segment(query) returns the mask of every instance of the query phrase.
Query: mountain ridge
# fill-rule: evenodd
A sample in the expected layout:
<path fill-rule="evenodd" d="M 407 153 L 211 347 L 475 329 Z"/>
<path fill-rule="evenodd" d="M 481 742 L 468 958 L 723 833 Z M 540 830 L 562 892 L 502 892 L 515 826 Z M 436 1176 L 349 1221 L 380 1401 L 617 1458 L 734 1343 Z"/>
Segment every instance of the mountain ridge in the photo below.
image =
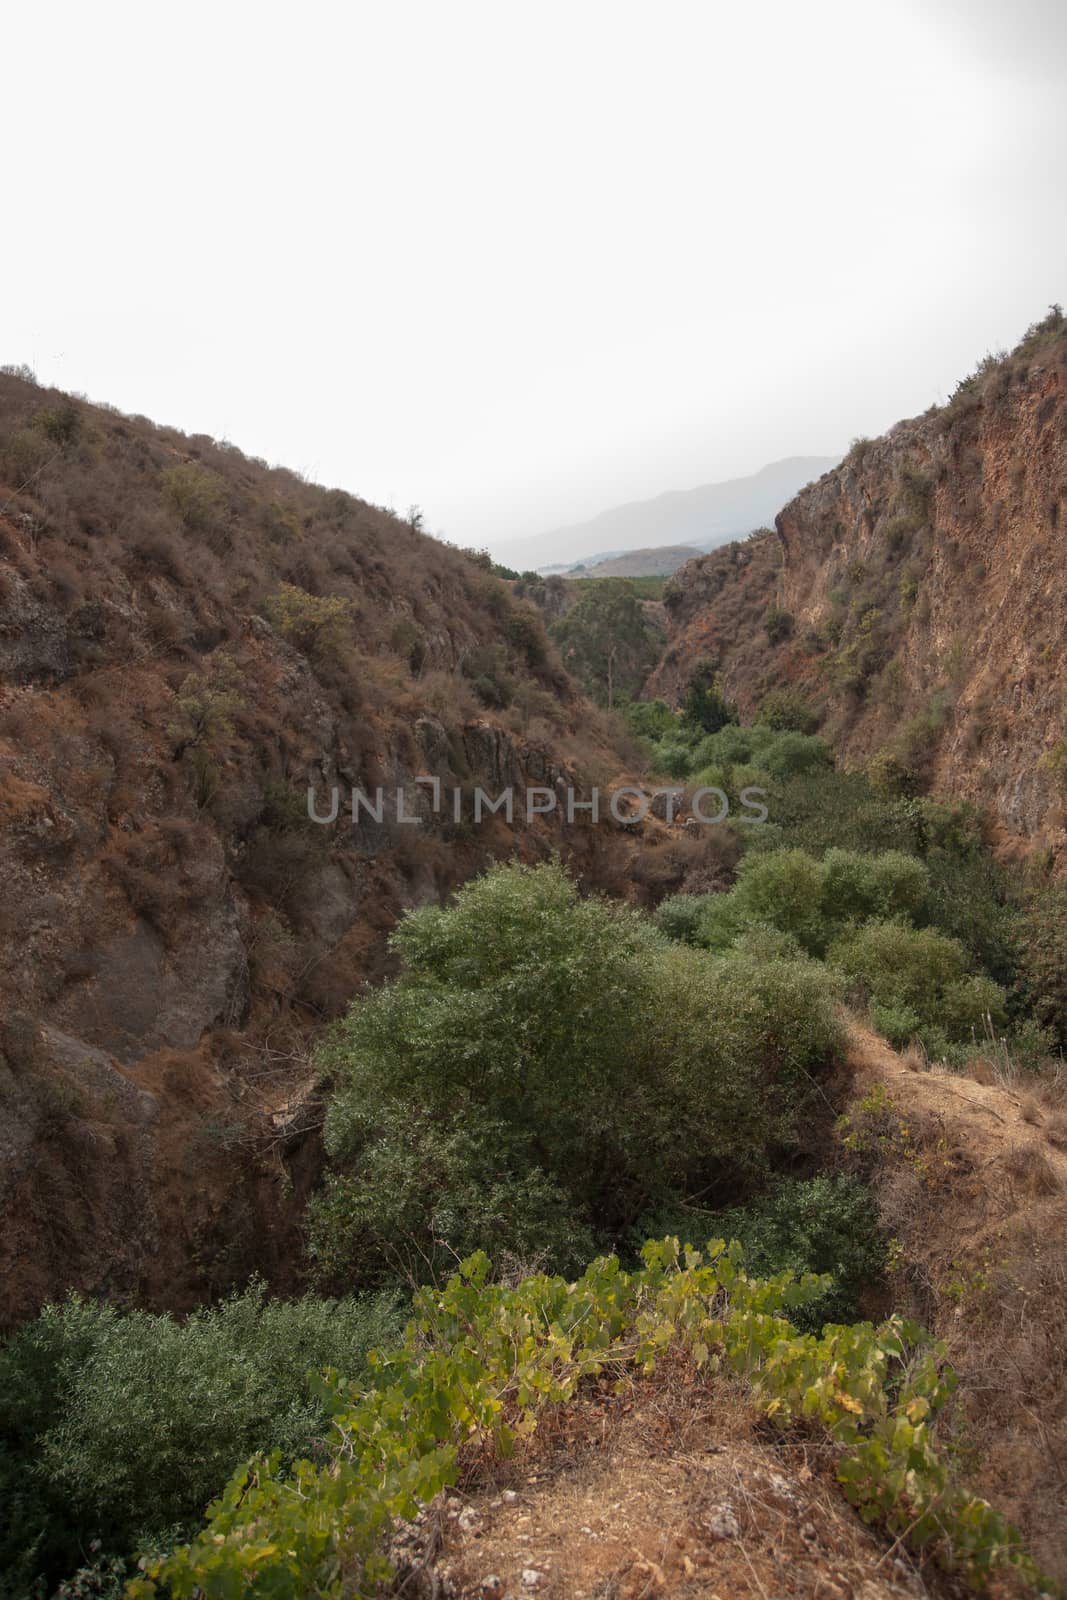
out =
<path fill-rule="evenodd" d="M 643 548 L 691 543 L 703 548 L 739 537 L 768 522 L 788 499 L 839 461 L 840 456 L 791 456 L 767 464 L 754 473 L 662 493 L 608 508 L 592 517 L 517 540 L 499 541 L 496 557 L 509 566 L 524 568 L 547 566 L 561 560 L 570 566 L 578 559 L 588 563 Z M 583 549 L 588 553 L 575 557 L 574 550 Z"/>

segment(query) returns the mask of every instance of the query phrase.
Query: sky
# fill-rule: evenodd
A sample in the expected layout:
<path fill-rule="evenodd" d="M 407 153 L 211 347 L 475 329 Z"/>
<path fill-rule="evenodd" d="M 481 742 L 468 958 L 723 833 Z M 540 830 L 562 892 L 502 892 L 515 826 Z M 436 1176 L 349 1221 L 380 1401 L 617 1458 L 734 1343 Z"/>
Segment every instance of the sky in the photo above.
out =
<path fill-rule="evenodd" d="M 1067 8 L 1058 0 L 768 0 L 744 7 L 713 0 L 414 0 L 158 5 L 59 0 L 5 8 L 0 362 L 28 362 L 43 381 L 241 448 L 402 512 L 419 505 L 431 532 L 507 557 L 507 540 L 579 520 L 618 503 L 745 474 L 788 454 L 834 454 L 945 397 L 985 352 L 1013 344 L 1051 302 L 1067 300 L 1067 216 L 1061 180 L 1067 145 Z"/>

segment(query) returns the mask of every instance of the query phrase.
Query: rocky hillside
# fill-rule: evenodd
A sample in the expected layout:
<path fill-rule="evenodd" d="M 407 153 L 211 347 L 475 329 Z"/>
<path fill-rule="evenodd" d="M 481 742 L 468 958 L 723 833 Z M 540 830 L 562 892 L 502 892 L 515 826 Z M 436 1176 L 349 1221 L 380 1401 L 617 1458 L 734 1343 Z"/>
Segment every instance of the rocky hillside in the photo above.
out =
<path fill-rule="evenodd" d="M 697 659 L 718 659 L 729 692 L 751 716 L 768 687 L 795 683 L 824 715 L 825 727 L 846 765 L 875 763 L 885 783 L 906 790 L 927 787 L 990 806 L 1007 832 L 1063 851 L 1067 770 L 1067 671 L 1061 640 L 1067 611 L 1067 322 L 1056 308 L 1009 355 L 987 358 L 945 406 L 898 425 L 880 440 L 857 440 L 844 462 L 792 499 L 776 518 L 777 537 L 764 533 L 690 564 L 672 578 L 665 595 L 672 636 L 646 693 L 677 699 Z"/>
<path fill-rule="evenodd" d="M 11 374 L 0 375 L 0 1103 L 0 1325 L 70 1286 L 181 1308 L 256 1269 L 291 1283 L 301 1196 L 314 1175 L 316 1110 L 306 1056 L 308 1040 L 389 963 L 384 938 L 405 906 L 437 900 L 496 855 L 536 857 L 558 847 L 592 877 L 613 871 L 599 830 L 560 827 L 557 819 L 471 822 L 470 789 L 606 781 L 620 770 L 620 755 L 548 646 L 540 616 L 480 563 L 374 506 L 247 458 L 231 447 L 91 406 Z M 344 822 L 351 789 L 388 794 L 384 818 Z M 307 821 L 306 792 L 315 784 L 323 810 L 337 785 L 342 815 L 331 828 Z M 437 816 L 419 774 L 439 777 L 446 800 Z M 418 827 L 395 819 L 398 788 Z M 459 821 L 450 808 L 454 786 L 467 792 Z"/>

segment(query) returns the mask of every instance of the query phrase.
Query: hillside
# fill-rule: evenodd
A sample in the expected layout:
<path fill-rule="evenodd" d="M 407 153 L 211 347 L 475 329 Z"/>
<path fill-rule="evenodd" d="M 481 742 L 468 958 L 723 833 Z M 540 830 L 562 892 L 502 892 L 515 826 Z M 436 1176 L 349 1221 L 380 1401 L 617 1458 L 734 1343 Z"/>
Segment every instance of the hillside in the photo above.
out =
<path fill-rule="evenodd" d="M 665 546 L 634 550 L 612 558 L 595 562 L 581 570 L 580 575 L 592 578 L 616 576 L 626 577 L 663 576 L 669 575 L 692 559 L 697 552 L 695 547 L 687 545 L 667 545 Z M 572 575 L 578 575 L 578 569 L 572 569 Z"/>
<path fill-rule="evenodd" d="M 693 545 L 705 549 L 743 535 L 769 523 L 775 513 L 797 490 L 833 465 L 836 457 L 791 457 L 770 464 L 749 476 L 708 484 L 610 508 L 591 519 L 518 540 L 502 542 L 493 551 L 499 560 L 518 570 L 547 567 L 555 563 L 594 562 L 607 556 L 667 545 Z"/>
<path fill-rule="evenodd" d="M 300 1208 L 319 1161 L 307 1042 L 362 988 L 389 968 L 384 939 L 406 906 L 436 902 L 498 854 L 540 858 L 557 847 L 596 879 L 621 871 L 600 833 L 551 818 L 470 821 L 472 786 L 587 784 L 620 771 L 623 758 L 548 646 L 538 614 L 481 565 L 369 504 L 245 457 L 232 447 L 110 412 L 7 374 L 0 376 L 0 977 L 2 995 L 0 1325 L 72 1286 L 156 1305 L 186 1306 L 257 1269 L 281 1283 L 300 1275 Z M 356 827 L 343 821 L 352 788 L 402 791 L 419 827 L 362 812 Z M 421 773 L 467 791 L 463 817 L 433 816 Z M 326 812 L 332 785 L 341 791 L 341 820 L 320 828 L 305 816 L 309 784 Z"/>
<path fill-rule="evenodd" d="M 1064 515 L 1067 496 L 1067 322 L 1055 309 L 1010 355 L 987 359 L 944 406 L 895 427 L 882 439 L 857 441 L 844 461 L 792 499 L 776 517 L 776 539 L 766 534 L 691 563 L 671 579 L 663 596 L 670 625 L 667 648 L 645 691 L 677 700 L 697 661 L 718 659 L 727 691 L 749 716 L 772 685 L 793 684 L 823 713 L 825 730 L 845 764 L 859 766 L 877 757 L 885 782 L 911 790 L 927 787 L 990 807 L 1005 831 L 1063 851 L 1067 671 L 1061 643 L 1067 604 Z"/>

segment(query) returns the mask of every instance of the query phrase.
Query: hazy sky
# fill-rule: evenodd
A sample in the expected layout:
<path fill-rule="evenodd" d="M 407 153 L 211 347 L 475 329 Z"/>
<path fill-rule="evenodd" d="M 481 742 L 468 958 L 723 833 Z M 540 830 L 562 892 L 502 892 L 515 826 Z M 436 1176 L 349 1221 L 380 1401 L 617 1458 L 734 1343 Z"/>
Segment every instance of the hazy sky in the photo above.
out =
<path fill-rule="evenodd" d="M 607 0 L 351 0 L 345 4 L 61 3 L 5 6 L 0 361 L 29 361 L 44 380 L 246 449 L 400 510 L 419 503 L 431 528 L 460 543 L 491 543 L 589 515 L 617 502 L 745 473 L 786 454 L 833 453 L 944 396 L 986 350 L 1012 343 L 1052 300 L 1067 300 L 1067 215 L 1061 182 L 1067 142 L 1067 8 L 1058 0 L 810 0 L 736 4 Z"/>

